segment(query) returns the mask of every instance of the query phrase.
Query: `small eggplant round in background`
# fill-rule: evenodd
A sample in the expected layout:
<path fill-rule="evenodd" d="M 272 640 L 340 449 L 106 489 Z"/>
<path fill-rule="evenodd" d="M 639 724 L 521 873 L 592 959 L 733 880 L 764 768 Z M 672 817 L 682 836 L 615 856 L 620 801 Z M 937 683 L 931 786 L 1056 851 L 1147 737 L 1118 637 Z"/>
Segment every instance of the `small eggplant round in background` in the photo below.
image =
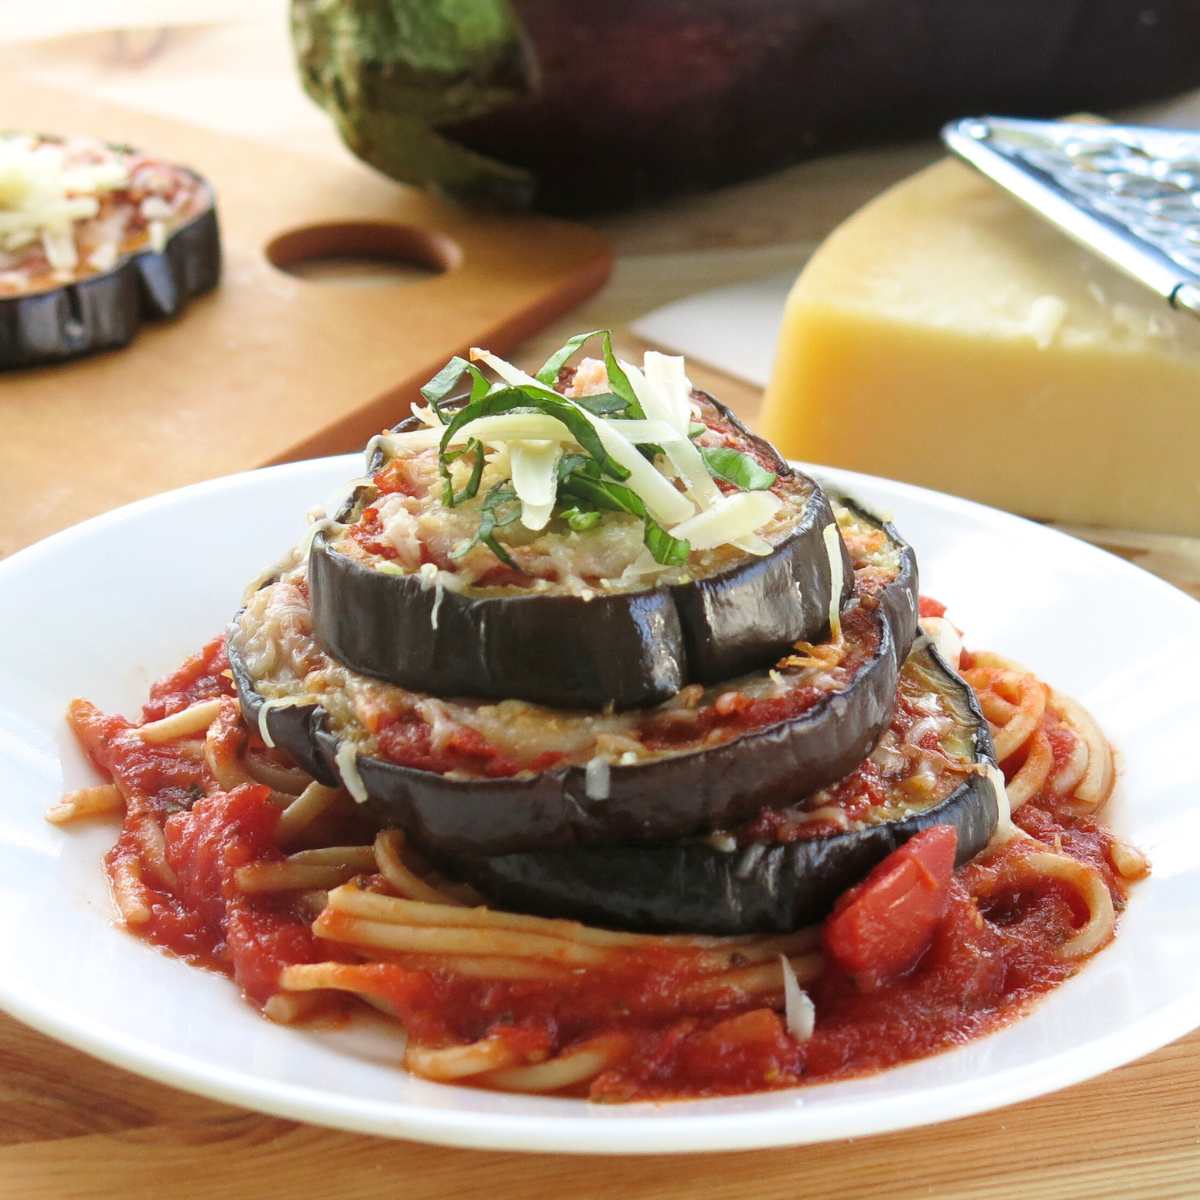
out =
<path fill-rule="evenodd" d="M 768 462 L 801 512 L 769 555 L 744 554 L 733 565 L 690 581 L 615 593 L 598 589 L 587 597 L 562 592 L 463 589 L 434 585 L 417 574 L 384 573 L 338 550 L 323 531 L 314 538 L 309 561 L 309 582 L 314 632 L 333 656 L 356 671 L 436 695 L 518 699 L 559 708 L 623 710 L 660 703 L 691 682 L 714 683 L 770 666 L 797 641 L 821 641 L 827 634 L 834 570 L 824 536 L 835 517 L 821 487 L 789 466 L 770 445 L 750 432 L 727 408 L 704 393 L 694 397 L 761 462 Z M 852 565 L 839 540 L 841 590 L 839 608 L 849 599 Z M 371 486 L 362 487 L 342 515 L 346 518 L 374 497 Z M 400 433 L 422 427 L 412 417 L 395 428 Z M 385 461 L 379 450 L 369 470 L 379 472 Z"/>
<path fill-rule="evenodd" d="M 80 274 L 69 280 L 37 285 L 10 294 L 0 291 L 0 369 L 21 369 L 59 362 L 127 345 L 135 336 L 144 320 L 175 317 L 193 298 L 216 287 L 221 272 L 221 244 L 213 188 L 200 176 L 186 167 L 171 166 L 194 190 L 193 211 L 168 230 L 160 248 L 155 248 L 148 235 L 135 246 L 118 252 L 110 269 Z M 109 146 L 113 152 L 130 156 L 130 147 Z M 60 139 L 41 138 L 52 143 Z"/>
<path fill-rule="evenodd" d="M 844 776 L 868 754 L 892 718 L 900 662 L 906 656 L 916 631 L 917 573 L 913 551 L 888 527 L 862 512 L 860 519 L 885 534 L 895 573 L 884 587 L 853 602 L 862 616 L 846 616 L 867 630 L 863 660 L 848 683 L 834 688 L 796 716 L 752 729 L 716 746 L 665 754 L 637 763 L 604 762 L 604 786 L 595 787 L 586 765 L 561 766 L 535 774 L 505 778 L 453 777 L 368 756 L 356 757 L 354 769 L 365 793 L 364 807 L 381 827 L 400 827 L 422 850 L 441 855 L 498 855 L 520 850 L 674 839 L 739 824 L 766 807 L 781 807 Z M 331 730 L 327 711 L 314 703 L 270 708 L 262 718 L 270 737 L 322 781 L 333 785 L 347 776 L 338 758 L 341 741 Z M 236 622 L 226 643 L 244 716 L 256 725 L 264 702 L 240 652 Z"/>
<path fill-rule="evenodd" d="M 989 776 L 970 770 L 942 801 L 899 819 L 790 842 L 756 841 L 720 848 L 710 839 L 671 844 L 582 847 L 485 857 L 442 857 L 440 866 L 475 886 L 491 904 L 506 910 L 575 919 L 603 926 L 649 931 L 732 935 L 768 931 L 788 932 L 823 919 L 839 895 L 864 878 L 876 864 L 918 832 L 935 825 L 953 825 L 958 836 L 958 866 L 985 848 L 998 822 L 997 798 Z M 957 720 L 968 764 L 979 768 L 995 762 L 988 724 L 969 686 L 946 665 L 928 640 L 912 650 L 904 672 L 922 671 L 946 699 Z"/>

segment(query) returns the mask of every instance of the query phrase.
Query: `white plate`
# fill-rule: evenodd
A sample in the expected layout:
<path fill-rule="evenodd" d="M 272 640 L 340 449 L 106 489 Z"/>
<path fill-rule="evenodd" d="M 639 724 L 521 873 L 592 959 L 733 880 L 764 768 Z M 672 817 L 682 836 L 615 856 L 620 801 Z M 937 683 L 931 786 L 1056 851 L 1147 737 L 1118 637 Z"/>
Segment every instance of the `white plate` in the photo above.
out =
<path fill-rule="evenodd" d="M 1200 605 L 1150 575 L 1082 543 L 993 510 L 909 486 L 829 471 L 828 477 L 893 516 L 920 556 L 923 590 L 946 602 L 974 645 L 997 649 L 1027 663 L 1091 708 L 1121 753 L 1122 774 L 1113 817 L 1118 828 L 1151 854 L 1155 874 L 1135 891 L 1116 944 L 1014 1026 L 960 1049 L 866 1079 L 733 1099 L 660 1105 L 590 1106 L 582 1101 L 494 1094 L 418 1081 L 399 1070 L 395 1032 L 366 1018 L 332 1034 L 274 1027 L 244 1003 L 228 980 L 168 958 L 117 929 L 100 862 L 114 835 L 111 822 L 58 830 L 42 814 L 64 789 L 96 781 L 63 723 L 64 705 L 74 695 L 134 714 L 150 682 L 219 631 L 238 603 L 243 586 L 298 537 L 304 511 L 359 470 L 357 457 L 279 467 L 202 484 L 136 504 L 73 528 L 0 563 L 0 608 L 7 616 L 0 671 L 0 1006 L 42 1031 L 121 1066 L 174 1085 L 266 1112 L 354 1130 L 465 1146 L 567 1152 L 701 1151 L 803 1143 L 879 1132 L 957 1117 L 1032 1097 L 1092 1076 L 1153 1050 L 1200 1024 L 1200 756 L 1195 755 L 1200 671 Z"/>

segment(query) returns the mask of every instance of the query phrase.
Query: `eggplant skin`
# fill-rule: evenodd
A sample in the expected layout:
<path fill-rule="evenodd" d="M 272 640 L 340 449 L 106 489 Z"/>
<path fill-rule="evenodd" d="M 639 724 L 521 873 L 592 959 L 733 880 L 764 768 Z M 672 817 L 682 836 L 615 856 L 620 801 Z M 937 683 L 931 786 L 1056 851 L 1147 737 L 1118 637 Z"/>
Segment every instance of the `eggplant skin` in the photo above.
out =
<path fill-rule="evenodd" d="M 1193 0 L 1061 0 L 1052 4 L 982 0 L 770 0 L 612 0 L 590 3 L 532 0 L 292 0 L 293 40 L 301 79 L 310 96 L 327 111 L 350 149 L 385 174 L 482 205 L 522 205 L 565 214 L 623 208 L 676 192 L 720 186 L 821 154 L 907 135 L 935 136 L 943 122 L 972 112 L 1043 116 L 1086 109 L 1105 112 L 1200 85 L 1200 14 Z"/>
<path fill-rule="evenodd" d="M 992 837 L 998 818 L 996 795 L 987 776 L 972 775 L 936 807 L 904 820 L 790 844 L 757 843 L 728 853 L 701 842 L 647 846 L 586 847 L 479 858 L 440 859 L 442 866 L 479 889 L 490 903 L 506 910 L 575 919 L 610 927 L 659 932 L 692 932 L 725 935 L 789 931 L 823 920 L 840 894 L 866 876 L 873 866 L 921 830 L 937 825 L 954 825 L 958 835 L 958 866 L 978 854 Z M 962 691 L 974 722 L 974 756 L 976 763 L 994 763 L 994 751 L 986 721 L 971 690 L 929 646 L 927 651 L 937 666 Z"/>
<path fill-rule="evenodd" d="M 176 317 L 192 298 L 215 288 L 221 272 L 221 244 L 215 202 L 171 233 L 161 253 L 148 247 L 123 257 L 112 270 L 48 290 L 0 299 L 0 369 L 19 369 L 54 363 L 126 346 L 135 336 L 144 320 Z M 212 188 L 195 176 L 212 196 Z"/>
<path fill-rule="evenodd" d="M 438 695 L 520 699 L 557 708 L 599 709 L 609 704 L 620 710 L 660 703 L 691 682 L 712 683 L 770 666 L 796 641 L 818 641 L 827 636 L 831 575 L 822 532 L 835 519 L 823 489 L 791 468 L 768 443 L 750 432 L 731 411 L 707 394 L 697 393 L 782 475 L 797 477 L 811 489 L 798 524 L 769 556 L 753 557 L 701 580 L 636 592 L 597 595 L 590 600 L 564 595 L 474 596 L 445 589 L 439 593 L 418 577 L 381 573 L 334 549 L 322 532 L 314 539 L 309 560 L 309 585 L 315 635 L 335 658 L 358 672 Z M 853 585 L 852 563 L 842 545 L 843 605 Z M 414 428 L 418 422 L 409 418 L 396 431 Z"/>
<path fill-rule="evenodd" d="M 918 588 L 915 555 L 887 526 L 902 552 L 902 565 L 897 578 L 885 588 L 876 610 L 881 635 L 878 650 L 843 691 L 831 695 L 797 718 L 758 730 L 719 746 L 637 765 L 611 765 L 607 798 L 588 797 L 584 767 L 572 766 L 524 778 L 458 779 L 365 756 L 356 763 L 368 796 L 365 807 L 380 827 L 398 827 L 430 855 L 500 855 L 520 850 L 667 840 L 729 827 L 748 819 L 765 806 L 781 807 L 840 778 L 862 761 L 892 717 L 899 668 L 915 636 Z M 322 782 L 333 785 L 340 781 L 335 761 L 338 744 L 324 709 L 316 705 L 272 709 L 265 718 L 270 738 Z M 255 727 L 262 702 L 232 637 L 228 639 L 229 659 L 244 716 Z"/>

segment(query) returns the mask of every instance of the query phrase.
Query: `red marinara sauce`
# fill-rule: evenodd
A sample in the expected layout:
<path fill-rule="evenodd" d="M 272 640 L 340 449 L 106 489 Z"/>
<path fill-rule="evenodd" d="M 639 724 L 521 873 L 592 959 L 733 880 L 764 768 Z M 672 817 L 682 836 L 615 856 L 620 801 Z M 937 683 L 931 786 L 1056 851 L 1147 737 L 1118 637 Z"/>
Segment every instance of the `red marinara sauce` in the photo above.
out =
<path fill-rule="evenodd" d="M 537 1059 L 603 1035 L 621 1047 L 621 1060 L 589 1082 L 583 1093 L 600 1102 L 735 1094 L 862 1075 L 961 1043 L 1007 1022 L 1079 967 L 1055 952 L 1084 919 L 1077 896 L 1050 878 L 1033 885 L 1015 869 L 1028 844 L 1014 841 L 985 860 L 972 862 L 945 881 L 944 906 L 914 964 L 897 978 L 852 975 L 831 958 L 808 990 L 818 1013 L 813 1036 L 801 1043 L 789 1035 L 782 1014 L 731 990 L 702 990 L 703 977 L 686 955 L 670 948 L 630 950 L 616 964 L 531 981 L 470 978 L 401 958 L 372 964 L 378 994 L 392 1004 L 414 1042 L 435 1047 L 497 1036 Z M 260 1006 L 275 992 L 280 970 L 288 964 L 347 959 L 346 948 L 313 935 L 308 917 L 285 895 L 241 894 L 233 879 L 240 865 L 282 857 L 272 838 L 279 811 L 262 785 L 218 791 L 204 761 L 172 744 L 146 744 L 127 721 L 76 700 L 71 721 L 95 763 L 111 774 L 128 799 L 125 827 L 107 859 L 110 875 L 133 867 L 144 883 L 151 916 L 135 932 L 191 962 L 225 971 Z M 1024 829 L 1099 868 L 1119 911 L 1125 892 L 1110 863 L 1111 836 L 1092 820 L 1076 817 L 1045 794 L 1027 801 L 1015 818 Z M 221 642 L 215 641 L 153 689 L 144 716 L 153 720 L 209 697 L 234 705 Z M 160 832 L 172 879 L 155 878 L 147 823 Z M 361 885 L 383 888 L 380 877 L 370 876 Z M 257 733 L 242 726 L 240 732 L 252 746 Z M 1070 753 L 1060 737 L 1055 755 Z"/>

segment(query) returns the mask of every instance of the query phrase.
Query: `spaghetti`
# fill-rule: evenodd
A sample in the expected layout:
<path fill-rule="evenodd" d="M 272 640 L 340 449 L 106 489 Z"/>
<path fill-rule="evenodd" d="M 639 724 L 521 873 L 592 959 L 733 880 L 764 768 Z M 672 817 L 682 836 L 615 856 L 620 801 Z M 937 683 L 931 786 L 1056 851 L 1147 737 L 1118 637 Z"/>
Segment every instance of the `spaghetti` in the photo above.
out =
<path fill-rule="evenodd" d="M 467 886 L 439 876 L 396 829 L 372 830 L 344 791 L 315 782 L 243 721 L 234 698 L 222 644 L 216 640 L 153 689 L 139 725 L 75 700 L 68 718 L 87 753 L 112 782 L 68 794 L 47 816 L 58 824 L 122 812 L 122 830 L 106 861 L 116 903 L 128 929 L 189 960 L 227 972 L 270 1019 L 289 1023 L 363 1002 L 404 1024 L 405 1066 L 423 1078 L 514 1091 L 584 1095 L 606 1101 L 746 1092 L 860 1074 L 930 1053 L 1000 1026 L 1069 975 L 1112 937 L 1128 883 L 1147 874 L 1146 858 L 1114 838 L 1095 819 L 1113 787 L 1112 753 L 1090 715 L 1026 670 L 996 655 L 964 652 L 960 666 L 988 718 L 1007 790 L 994 842 L 948 881 L 943 910 L 915 967 L 868 985 L 832 953 L 828 925 L 789 933 L 722 937 L 624 932 L 488 909 Z M 816 1022 L 786 1019 L 799 994 Z"/>

